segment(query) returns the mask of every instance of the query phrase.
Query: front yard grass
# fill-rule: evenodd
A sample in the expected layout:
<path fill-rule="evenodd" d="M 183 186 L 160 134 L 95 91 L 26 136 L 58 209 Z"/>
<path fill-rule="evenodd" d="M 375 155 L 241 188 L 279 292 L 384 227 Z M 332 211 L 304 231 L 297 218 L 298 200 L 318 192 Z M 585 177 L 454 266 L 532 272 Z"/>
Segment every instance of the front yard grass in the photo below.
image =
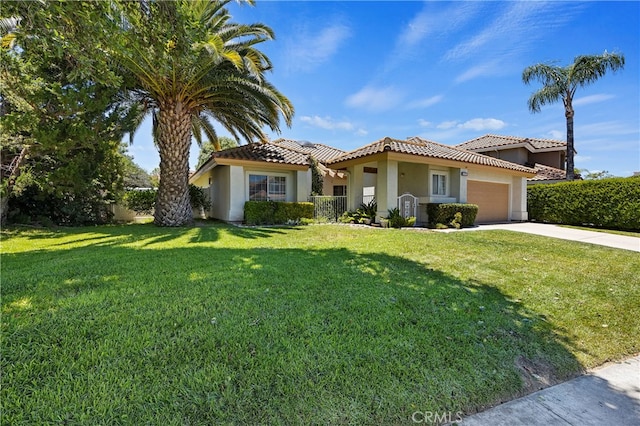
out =
<path fill-rule="evenodd" d="M 578 374 L 581 370 L 640 352 L 640 259 L 637 253 L 505 231 L 483 231 L 445 234 L 429 232 L 322 225 L 297 228 L 238 228 L 220 224 L 195 228 L 159 229 L 150 224 L 53 230 L 11 229 L 2 231 L 2 283 L 1 401 L 3 424 L 334 424 L 411 424 L 412 412 L 473 412 Z"/>

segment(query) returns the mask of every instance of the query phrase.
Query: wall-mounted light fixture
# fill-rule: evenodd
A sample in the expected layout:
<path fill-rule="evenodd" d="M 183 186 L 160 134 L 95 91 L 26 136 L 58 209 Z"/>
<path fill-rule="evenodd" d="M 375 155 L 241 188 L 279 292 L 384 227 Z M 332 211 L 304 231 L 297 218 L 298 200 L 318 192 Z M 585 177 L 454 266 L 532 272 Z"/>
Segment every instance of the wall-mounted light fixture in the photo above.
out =
<path fill-rule="evenodd" d="M 462 170 L 460 174 L 462 176 L 468 176 L 468 171 L 464 170 Z"/>

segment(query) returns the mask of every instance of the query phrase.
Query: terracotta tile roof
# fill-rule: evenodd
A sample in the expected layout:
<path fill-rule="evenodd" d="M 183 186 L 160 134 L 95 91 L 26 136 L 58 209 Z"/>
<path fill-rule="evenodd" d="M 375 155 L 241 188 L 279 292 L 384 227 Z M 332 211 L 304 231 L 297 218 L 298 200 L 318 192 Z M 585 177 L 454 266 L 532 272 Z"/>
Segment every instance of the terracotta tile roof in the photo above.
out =
<path fill-rule="evenodd" d="M 278 139 L 272 142 L 272 143 L 291 149 L 308 154 L 312 156 L 322 163 L 326 163 L 330 160 L 344 154 L 346 151 L 323 144 L 317 143 L 313 143 L 306 141 L 296 141 L 288 139 Z"/>
<path fill-rule="evenodd" d="M 523 146 L 532 152 L 554 150 L 566 150 L 566 142 L 557 140 L 529 138 L 506 136 L 488 134 L 483 136 L 473 139 L 457 145 L 456 147 L 472 151 L 494 150 L 502 148 L 506 149 L 517 146 Z"/>
<path fill-rule="evenodd" d="M 537 175 L 527 180 L 529 181 L 566 180 L 566 171 L 538 163 L 535 163 L 534 169 Z"/>
<path fill-rule="evenodd" d="M 392 139 L 387 137 L 355 150 L 329 161 L 329 165 L 364 157 L 387 151 L 414 155 L 424 157 L 436 158 L 461 162 L 465 163 L 489 166 L 529 173 L 534 173 L 533 169 L 513 163 L 469 151 L 455 147 L 441 144 L 416 137 L 405 140 Z"/>
<path fill-rule="evenodd" d="M 253 143 L 212 153 L 211 159 L 227 159 L 251 161 L 297 165 L 309 165 L 309 158 L 307 154 L 273 143 Z"/>

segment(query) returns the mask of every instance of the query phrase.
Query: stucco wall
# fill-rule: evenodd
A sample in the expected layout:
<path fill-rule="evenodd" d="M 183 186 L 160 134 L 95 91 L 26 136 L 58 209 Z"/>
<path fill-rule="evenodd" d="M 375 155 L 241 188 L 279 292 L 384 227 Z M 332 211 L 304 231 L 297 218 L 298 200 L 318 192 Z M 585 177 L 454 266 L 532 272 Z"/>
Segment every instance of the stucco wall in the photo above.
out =
<path fill-rule="evenodd" d="M 532 163 L 538 163 L 565 170 L 563 169 L 566 167 L 562 161 L 562 156 L 561 152 L 558 151 L 554 152 L 531 153 L 528 160 Z"/>

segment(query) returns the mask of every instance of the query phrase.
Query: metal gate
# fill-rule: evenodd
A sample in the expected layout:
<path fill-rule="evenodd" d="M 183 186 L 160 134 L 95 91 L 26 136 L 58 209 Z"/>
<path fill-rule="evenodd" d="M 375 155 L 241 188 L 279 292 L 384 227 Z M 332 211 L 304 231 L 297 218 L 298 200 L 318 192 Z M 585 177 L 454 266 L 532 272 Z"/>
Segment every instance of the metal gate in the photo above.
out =
<path fill-rule="evenodd" d="M 347 196 L 313 196 L 308 200 L 314 204 L 314 219 L 322 219 L 334 222 L 337 222 L 339 217 L 347 210 Z"/>

